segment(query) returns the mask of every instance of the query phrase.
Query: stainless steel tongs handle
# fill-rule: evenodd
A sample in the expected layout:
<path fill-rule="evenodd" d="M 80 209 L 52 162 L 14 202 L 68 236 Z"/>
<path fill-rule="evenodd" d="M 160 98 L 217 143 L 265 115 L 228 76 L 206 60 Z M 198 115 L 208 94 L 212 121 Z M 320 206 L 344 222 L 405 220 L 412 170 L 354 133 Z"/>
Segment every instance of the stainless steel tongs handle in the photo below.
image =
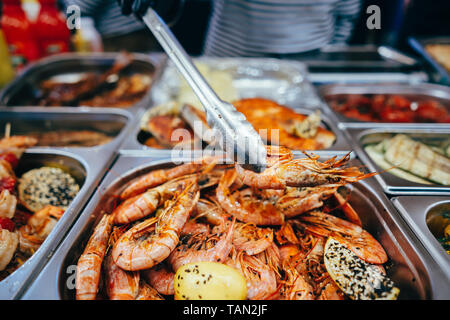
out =
<path fill-rule="evenodd" d="M 239 113 L 232 105 L 221 100 L 209 85 L 197 69 L 188 55 L 165 23 L 152 8 L 148 8 L 147 12 L 142 18 L 145 23 L 163 48 L 178 70 L 186 80 L 205 108 L 208 123 L 213 129 L 223 150 L 245 168 L 260 172 L 264 170 L 266 165 L 266 149 L 259 135 L 254 129 L 246 120 L 243 114 Z"/>

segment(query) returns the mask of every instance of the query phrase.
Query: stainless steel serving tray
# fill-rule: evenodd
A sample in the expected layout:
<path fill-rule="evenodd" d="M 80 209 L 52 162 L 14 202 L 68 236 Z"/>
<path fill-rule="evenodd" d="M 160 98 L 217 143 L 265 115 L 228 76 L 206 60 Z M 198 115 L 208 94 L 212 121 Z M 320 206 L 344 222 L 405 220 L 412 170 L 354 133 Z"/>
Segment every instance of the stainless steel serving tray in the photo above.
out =
<path fill-rule="evenodd" d="M 144 145 L 145 138 L 151 136 L 149 133 L 142 131 L 139 125 L 135 125 L 125 139 L 121 147 L 121 152 L 132 152 L 135 150 L 146 150 L 153 153 L 160 154 L 170 154 L 172 150 L 154 148 Z M 338 151 L 350 151 L 351 147 L 348 142 L 341 129 L 339 129 L 337 123 L 331 119 L 332 115 L 327 110 L 323 110 L 321 117 L 323 127 L 329 130 L 335 134 L 336 138 L 335 142 L 328 148 L 321 150 Z M 298 113 L 308 115 L 312 113 L 314 110 L 307 108 L 294 108 L 292 109 Z M 143 112 L 136 116 L 141 118 L 145 112 Z"/>
<path fill-rule="evenodd" d="M 350 201 L 359 213 L 365 227 L 385 248 L 390 259 L 387 265 L 387 273 L 401 289 L 400 299 L 448 299 L 448 281 L 441 270 L 431 258 L 400 217 L 391 203 L 379 188 L 375 180 L 371 178 L 355 184 L 352 190 Z M 127 182 L 149 171 L 174 165 L 169 158 L 157 157 L 153 158 L 144 153 L 132 155 L 122 155 L 118 158 L 105 177 L 98 190 L 92 197 L 89 203 L 51 259 L 36 279 L 24 293 L 20 299 L 73 299 L 75 292 L 75 273 L 77 261 L 95 225 L 104 213 L 111 211 L 113 203 L 113 195 L 119 194 Z M 323 152 L 319 154 L 325 159 L 335 154 Z M 358 161 L 352 159 L 352 165 L 359 165 Z"/>
<path fill-rule="evenodd" d="M 11 126 L 11 135 L 26 135 L 32 133 L 39 133 L 63 130 L 72 130 L 76 131 L 81 130 L 90 130 L 105 134 L 113 139 L 109 142 L 113 142 L 126 127 L 129 127 L 132 120 L 132 114 L 125 110 L 110 108 L 86 108 L 80 107 L 75 110 L 70 107 L 47 108 L 45 107 L 10 107 L 8 108 L 0 108 L 0 128 L 4 128 L 8 122 Z"/>
<path fill-rule="evenodd" d="M 450 126 L 434 124 L 417 126 L 413 124 L 395 124 L 395 127 L 388 124 L 362 124 L 358 127 L 352 126 L 346 127 L 347 124 L 344 124 L 344 131 L 359 159 L 372 171 L 381 172 L 374 177 L 380 184 L 384 191 L 389 194 L 396 195 L 408 194 L 413 195 L 450 195 L 450 186 L 446 186 L 434 184 L 429 185 L 412 182 L 393 175 L 379 167 L 371 158 L 364 149 L 361 139 L 369 134 L 384 133 L 403 133 L 417 135 L 450 135 Z"/>
<path fill-rule="evenodd" d="M 448 211 L 450 207 L 450 197 L 424 196 L 399 196 L 391 199 L 394 204 L 420 240 L 436 261 L 446 273 L 447 276 L 450 280 L 450 257 L 432 233 L 429 228 L 426 221 L 432 213 L 432 210 L 439 210 L 439 207 L 446 206 Z M 450 297 L 450 285 L 447 289 Z"/>
<path fill-rule="evenodd" d="M 106 70 L 112 66 L 119 53 L 91 53 L 87 54 L 75 53 L 67 53 L 51 56 L 40 60 L 28 66 L 20 75 L 1 91 L 0 96 L 0 106 L 34 106 L 35 102 L 33 100 L 39 87 L 40 82 L 53 76 L 64 77 L 78 78 L 87 72 L 101 72 Z M 152 78 L 152 83 L 146 95 L 136 104 L 126 109 L 133 112 L 151 105 L 151 87 L 156 78 L 159 76 L 160 68 L 165 59 L 163 55 L 159 54 L 147 54 L 133 53 L 133 60 L 127 72 L 134 73 L 138 72 L 150 74 Z"/>
<path fill-rule="evenodd" d="M 308 80 L 308 74 L 306 66 L 302 63 L 297 61 L 291 61 L 266 58 L 234 58 L 198 57 L 193 60 L 206 65 L 212 70 L 224 71 L 231 75 L 233 87 L 237 90 L 238 99 L 258 97 L 270 99 L 275 101 L 280 104 L 292 107 L 300 107 L 315 108 L 320 104 L 320 100 L 314 87 Z M 173 64 L 169 60 L 160 78 L 153 86 L 152 94 L 155 104 L 161 104 L 177 98 L 178 96 L 181 82 L 181 77 Z"/>
<path fill-rule="evenodd" d="M 407 73 L 393 72 L 321 72 L 314 70 L 310 70 L 309 79 L 313 84 L 317 86 L 337 84 L 358 84 L 371 85 L 377 83 L 392 83 L 413 84 L 426 83 L 429 79 L 428 75 L 424 72 L 419 71 Z"/>
<path fill-rule="evenodd" d="M 320 86 L 318 90 L 320 95 L 324 102 L 324 107 L 329 109 L 333 114 L 334 112 L 336 118 L 340 123 L 344 123 L 348 126 L 351 126 L 353 122 L 357 125 L 360 123 L 374 123 L 372 122 L 364 122 L 348 118 L 339 113 L 334 111 L 331 106 L 327 103 L 326 97 L 329 96 L 345 94 L 351 95 L 356 94 L 362 95 L 363 94 L 388 94 L 411 95 L 422 95 L 427 96 L 432 99 L 437 99 L 444 102 L 450 107 L 450 87 L 427 83 L 415 84 L 383 83 L 375 83 L 373 84 L 339 84 Z"/>
<path fill-rule="evenodd" d="M 50 258 L 58 245 L 74 222 L 94 190 L 98 185 L 114 157 L 116 150 L 132 123 L 130 113 L 124 110 L 100 108 L 101 110 L 94 108 L 87 110 L 80 108 L 75 111 L 73 108 L 58 108 L 57 112 L 47 108 L 17 108 L 13 107 L 0 111 L 0 122 L 12 122 L 12 133 L 26 133 L 26 125 L 31 122 L 46 123 L 49 127 L 58 128 L 62 123 L 71 128 L 77 129 L 76 124 L 101 128 L 103 121 L 111 125 L 115 136 L 109 143 L 94 147 L 57 147 L 52 148 L 46 147 L 39 147 L 29 148 L 22 157 L 16 172 L 19 176 L 26 170 L 54 163 L 66 167 L 80 185 L 79 192 L 50 234 L 33 256 L 28 259 L 25 263 L 6 278 L 0 282 L 0 299 L 15 299 L 21 291 L 30 284 Z M 55 121 L 60 123 L 53 125 Z"/>
<path fill-rule="evenodd" d="M 448 45 L 450 44 L 450 37 L 439 37 L 416 39 L 413 37 L 409 37 L 408 42 L 413 49 L 430 65 L 433 70 L 432 76 L 436 82 L 446 85 L 450 85 L 450 74 L 443 65 L 436 60 L 426 49 L 427 45 L 437 44 Z"/>

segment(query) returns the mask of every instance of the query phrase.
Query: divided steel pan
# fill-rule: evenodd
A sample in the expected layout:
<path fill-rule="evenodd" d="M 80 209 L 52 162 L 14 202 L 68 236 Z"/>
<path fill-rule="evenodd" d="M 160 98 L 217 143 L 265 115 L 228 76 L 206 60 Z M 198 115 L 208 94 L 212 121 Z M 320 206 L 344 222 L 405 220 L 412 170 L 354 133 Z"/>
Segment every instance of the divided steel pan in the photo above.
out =
<path fill-rule="evenodd" d="M 237 95 L 237 99 L 253 98 L 257 97 L 269 99 L 293 109 L 298 113 L 309 114 L 315 109 L 321 109 L 321 102 L 315 88 L 308 80 L 309 75 L 304 64 L 300 62 L 265 58 L 227 58 L 200 57 L 193 60 L 197 63 L 201 63 L 213 71 L 223 71 L 230 75 L 233 87 Z M 175 100 L 179 97 L 183 81 L 170 60 L 151 90 L 154 105 L 158 106 Z M 151 136 L 136 125 L 121 147 L 121 151 L 148 150 L 157 154 L 170 154 L 169 150 L 159 149 L 148 147 L 143 144 L 146 138 Z M 336 135 L 336 140 L 332 146 L 326 149 L 331 151 L 349 151 L 350 147 L 338 128 L 334 119 L 330 119 L 330 113 L 326 110 L 322 110 L 322 125 L 331 131 Z M 143 116 L 144 110 L 137 116 L 139 122 Z"/>
<path fill-rule="evenodd" d="M 354 184 L 351 188 L 350 202 L 361 217 L 364 226 L 384 247 L 390 259 L 386 265 L 387 273 L 401 290 L 400 299 L 443 299 L 448 298 L 447 290 L 449 283 L 440 268 L 428 254 L 400 217 L 391 203 L 383 193 L 374 180 L 371 178 Z M 153 158 L 147 156 L 143 153 L 133 155 L 121 155 L 108 172 L 99 188 L 92 197 L 81 216 L 76 222 L 49 262 L 36 279 L 20 298 L 23 299 L 75 299 L 75 274 L 77 262 L 94 227 L 101 217 L 112 210 L 114 196 L 119 194 L 124 187 L 126 183 L 149 171 L 174 166 L 170 158 L 157 157 Z M 333 155 L 325 152 L 321 152 L 322 160 L 328 158 Z M 360 165 L 359 161 L 352 159 L 351 165 Z"/>
<path fill-rule="evenodd" d="M 446 275 L 450 280 L 450 256 L 444 249 L 442 245 L 438 242 L 437 238 L 443 237 L 442 230 L 435 230 L 442 226 L 438 226 L 434 225 L 433 221 L 437 216 L 441 216 L 445 213 L 450 214 L 450 197 L 428 196 L 399 196 L 391 199 L 394 204 L 413 230 L 416 235 L 436 261 L 440 265 L 442 269 L 446 271 Z M 450 285 L 447 289 L 450 295 Z"/>
<path fill-rule="evenodd" d="M 88 72 L 104 72 L 112 66 L 119 53 L 91 53 L 87 54 L 73 53 L 65 53 L 48 57 L 31 64 L 14 80 L 0 92 L 0 106 L 36 106 L 35 100 L 39 93 L 39 87 L 42 81 L 55 77 L 60 78 L 64 78 L 66 82 L 71 79 L 75 81 L 79 79 Z M 164 61 L 164 56 L 160 54 L 147 55 L 147 54 L 133 53 L 132 63 L 123 71 L 127 74 L 141 73 L 149 75 L 152 79 L 149 89 L 142 99 L 132 106 L 126 109 L 133 113 L 142 108 L 146 108 L 151 105 L 151 88 L 156 78 L 158 78 L 161 66 Z"/>
<path fill-rule="evenodd" d="M 11 274 L 0 282 L 0 299 L 14 299 L 29 285 L 48 261 L 84 207 L 92 193 L 98 185 L 114 157 L 118 147 L 132 123 L 132 115 L 124 110 L 90 108 L 86 110 L 78 109 L 76 113 L 72 108 L 62 108 L 41 110 L 41 108 L 22 108 L 18 107 L 0 111 L 0 125 L 4 126 L 7 122 L 11 123 L 11 133 L 16 134 L 25 134 L 44 123 L 47 129 L 97 129 L 114 137 L 108 144 L 91 147 L 38 147 L 28 148 L 20 160 L 15 173 L 19 177 L 26 171 L 48 165 L 62 167 L 72 175 L 80 186 L 80 190 L 64 214 L 39 249 L 21 266 Z"/>
<path fill-rule="evenodd" d="M 149 147 L 144 144 L 146 139 L 150 138 L 151 134 L 141 129 L 141 128 L 138 124 L 131 129 L 130 135 L 129 133 L 121 146 L 121 150 L 124 151 L 131 152 L 135 150 L 145 150 L 157 154 L 170 154 L 170 149 L 160 149 Z M 342 131 L 338 127 L 335 121 L 331 121 L 329 113 L 322 112 L 321 117 L 321 126 L 326 129 L 332 132 L 336 136 L 334 143 L 329 147 L 325 149 L 319 149 L 323 151 L 334 151 L 338 152 L 343 151 L 350 151 L 351 148 Z M 302 108 L 293 108 L 294 111 L 300 114 L 308 115 L 314 112 L 314 109 Z M 142 118 L 145 112 L 139 115 Z M 311 150 L 311 152 L 315 152 L 315 150 Z"/>
<path fill-rule="evenodd" d="M 395 176 L 379 167 L 371 158 L 364 149 L 363 144 L 364 139 L 373 135 L 383 133 L 404 133 L 410 135 L 419 137 L 434 136 L 450 136 L 450 127 L 446 125 L 429 124 L 431 125 L 397 124 L 394 126 L 387 124 L 360 124 L 362 125 L 346 127 L 344 131 L 359 159 L 372 171 L 381 172 L 374 177 L 376 178 L 386 193 L 394 195 L 450 195 L 450 186 L 435 184 L 425 184 L 413 182 Z M 377 142 L 373 138 L 373 142 Z"/>
<path fill-rule="evenodd" d="M 323 107 L 329 109 L 329 111 L 335 115 L 335 118 L 338 122 L 343 123 L 347 126 L 357 126 L 360 124 L 375 123 L 373 122 L 365 122 L 348 118 L 333 109 L 327 101 L 327 97 L 331 98 L 336 96 L 345 95 L 377 95 L 375 94 L 391 95 L 420 96 L 420 100 L 426 99 L 435 100 L 445 104 L 450 112 L 450 87 L 427 83 L 411 84 L 389 83 L 378 83 L 376 84 L 337 84 L 320 86 L 318 90 L 321 97 L 324 102 Z M 397 124 L 389 123 L 392 126 Z"/>

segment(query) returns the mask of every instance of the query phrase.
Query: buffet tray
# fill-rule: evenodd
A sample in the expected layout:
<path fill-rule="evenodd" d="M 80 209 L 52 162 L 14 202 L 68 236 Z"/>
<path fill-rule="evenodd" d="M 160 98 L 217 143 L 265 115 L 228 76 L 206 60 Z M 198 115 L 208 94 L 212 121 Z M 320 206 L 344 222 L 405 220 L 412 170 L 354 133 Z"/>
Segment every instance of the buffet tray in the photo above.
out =
<path fill-rule="evenodd" d="M 132 128 L 129 135 L 128 134 L 121 146 L 121 152 L 132 152 L 135 150 L 146 150 L 153 153 L 160 154 L 171 154 L 171 149 L 159 149 L 146 146 L 140 136 L 145 135 L 138 124 Z M 335 142 L 328 148 L 321 150 L 332 151 L 350 151 L 351 147 L 343 133 L 338 127 L 337 123 L 331 119 L 334 116 L 326 109 L 322 110 L 321 118 L 322 126 L 335 134 L 336 138 Z M 307 108 L 293 108 L 294 111 L 301 114 L 307 115 L 311 114 L 314 110 Z M 145 112 L 144 110 L 136 117 L 142 118 Z M 310 152 L 316 152 L 314 150 Z"/>
<path fill-rule="evenodd" d="M 86 54 L 78 53 L 64 53 L 48 57 L 31 64 L 27 67 L 6 87 L 0 93 L 0 106 L 33 106 L 36 104 L 32 100 L 39 87 L 40 82 L 53 76 L 74 78 L 78 78 L 87 72 L 103 71 L 112 66 L 119 53 L 90 53 Z M 160 54 L 150 54 L 133 53 L 132 62 L 130 66 L 130 72 L 141 72 L 148 73 L 152 78 L 152 83 L 147 93 L 141 100 L 131 107 L 118 109 L 126 109 L 131 112 L 134 113 L 142 108 L 148 107 L 151 103 L 151 88 L 155 80 L 159 77 L 162 65 L 164 64 L 165 56 Z"/>
<path fill-rule="evenodd" d="M 354 125 L 359 126 L 360 123 L 375 123 L 373 122 L 364 122 L 348 118 L 333 110 L 326 100 L 327 96 L 346 94 L 350 95 L 357 94 L 361 95 L 366 94 L 387 94 L 410 95 L 422 95 L 427 96 L 432 99 L 434 98 L 442 101 L 446 101 L 449 106 L 450 104 L 450 87 L 427 83 L 413 84 L 387 83 L 376 83 L 372 84 L 337 84 L 320 86 L 318 90 L 320 95 L 324 102 L 323 107 L 327 108 L 335 115 L 335 119 L 341 123 L 345 123 L 347 127 Z"/>
<path fill-rule="evenodd" d="M 82 121 L 86 125 L 101 125 L 101 121 L 105 120 L 110 124 L 116 123 L 115 127 L 120 127 L 112 141 L 103 145 L 92 147 L 36 147 L 28 148 L 20 160 L 16 171 L 24 172 L 23 166 L 29 169 L 53 163 L 68 168 L 71 174 L 77 181 L 80 186 L 80 190 L 66 211 L 38 250 L 20 267 L 0 282 L 0 299 L 14 299 L 29 285 L 52 256 L 57 247 L 68 231 L 95 189 L 112 161 L 119 145 L 132 123 L 132 116 L 128 111 L 122 110 L 101 108 L 100 110 L 93 108 L 89 110 L 77 109 L 77 113 L 73 108 L 58 108 L 58 110 L 45 108 L 17 108 L 13 107 L 0 111 L 0 122 L 9 121 L 12 125 L 12 131 L 26 133 L 26 123 L 30 121 L 46 122 L 51 126 L 52 121 L 60 121 L 69 125 L 75 121 Z"/>
<path fill-rule="evenodd" d="M 308 72 L 306 67 L 302 62 L 282 60 L 269 58 L 237 58 L 226 57 L 222 58 L 208 57 L 199 57 L 193 59 L 195 63 L 201 63 L 207 66 L 214 71 L 223 71 L 231 75 L 233 87 L 237 90 L 238 99 L 251 98 L 258 97 L 273 100 L 280 104 L 292 107 L 300 107 L 315 108 L 319 106 L 320 100 L 314 87 L 308 80 Z M 178 96 L 182 78 L 171 61 L 169 61 L 160 78 L 154 85 L 152 91 L 153 100 L 156 105 L 163 104 L 171 100 L 175 100 Z"/>
<path fill-rule="evenodd" d="M 363 224 L 372 235 L 381 242 L 391 260 L 388 262 L 387 273 L 399 287 L 401 299 L 446 299 L 448 294 L 448 281 L 441 270 L 414 236 L 400 217 L 393 206 L 372 178 L 354 184 L 352 189 L 350 202 L 354 198 L 354 207 L 360 214 Z M 93 195 L 83 212 L 48 263 L 20 298 L 25 300 L 32 299 L 55 300 L 64 299 L 74 299 L 75 293 L 75 274 L 77 261 L 95 225 L 105 212 L 111 211 L 113 204 L 113 196 L 118 194 L 124 188 L 124 184 L 140 175 L 155 169 L 164 168 L 174 165 L 169 157 L 150 157 L 145 151 L 140 154 L 119 156 L 106 175 L 98 189 Z M 325 159 L 336 154 L 317 152 Z M 359 165 L 359 161 L 352 159 L 352 165 Z"/>
<path fill-rule="evenodd" d="M 391 72 L 335 72 L 331 73 L 327 72 L 321 72 L 310 69 L 309 76 L 308 78 L 314 85 L 319 86 L 337 84 L 362 84 L 371 85 L 377 83 L 392 83 L 417 84 L 426 82 L 430 79 L 425 72 L 419 71 L 409 73 Z"/>
<path fill-rule="evenodd" d="M 450 197 L 424 196 L 400 196 L 390 199 L 413 230 L 419 239 L 443 270 L 446 270 L 446 275 L 449 280 L 450 278 L 450 257 L 432 233 L 429 228 L 426 221 L 430 214 L 430 210 L 437 208 L 445 204 L 450 207 Z"/>
<path fill-rule="evenodd" d="M 411 47 L 430 65 L 433 71 L 432 76 L 436 82 L 445 85 L 450 85 L 450 74 L 443 65 L 436 61 L 436 60 L 426 49 L 426 45 L 437 44 L 441 44 L 450 45 L 450 37 L 436 37 L 430 38 L 416 39 L 413 37 L 409 37 L 408 41 Z"/>
<path fill-rule="evenodd" d="M 435 184 L 428 185 L 409 181 L 393 175 L 379 167 L 371 158 L 364 149 L 361 140 L 366 135 L 378 133 L 394 133 L 421 134 L 438 134 L 450 135 L 450 127 L 447 125 L 432 124 L 426 125 L 402 124 L 395 124 L 395 126 L 387 124 L 370 124 L 366 123 L 358 126 L 347 126 L 347 123 L 343 127 L 344 131 L 359 159 L 367 166 L 370 171 L 379 172 L 375 177 L 385 192 L 392 195 L 450 195 L 450 186 L 439 185 Z"/>

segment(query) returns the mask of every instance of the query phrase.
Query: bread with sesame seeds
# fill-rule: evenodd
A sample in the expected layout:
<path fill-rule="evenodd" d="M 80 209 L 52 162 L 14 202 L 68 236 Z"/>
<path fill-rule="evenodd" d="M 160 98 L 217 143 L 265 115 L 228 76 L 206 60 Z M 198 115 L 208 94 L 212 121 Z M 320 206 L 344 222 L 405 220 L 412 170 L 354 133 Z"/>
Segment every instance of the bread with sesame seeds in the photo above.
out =
<path fill-rule="evenodd" d="M 18 193 L 20 203 L 32 212 L 38 211 L 47 205 L 51 205 L 66 209 L 79 191 L 79 186 L 71 175 L 63 171 L 62 169 L 53 167 L 40 167 L 42 168 L 33 169 L 23 174 L 18 183 Z"/>
<path fill-rule="evenodd" d="M 327 271 L 338 286 L 347 296 L 354 300 L 396 300 L 400 291 L 394 284 L 381 270 L 378 265 L 370 264 L 362 260 L 342 244 L 330 236 L 325 244 L 324 255 L 324 263 Z"/>

